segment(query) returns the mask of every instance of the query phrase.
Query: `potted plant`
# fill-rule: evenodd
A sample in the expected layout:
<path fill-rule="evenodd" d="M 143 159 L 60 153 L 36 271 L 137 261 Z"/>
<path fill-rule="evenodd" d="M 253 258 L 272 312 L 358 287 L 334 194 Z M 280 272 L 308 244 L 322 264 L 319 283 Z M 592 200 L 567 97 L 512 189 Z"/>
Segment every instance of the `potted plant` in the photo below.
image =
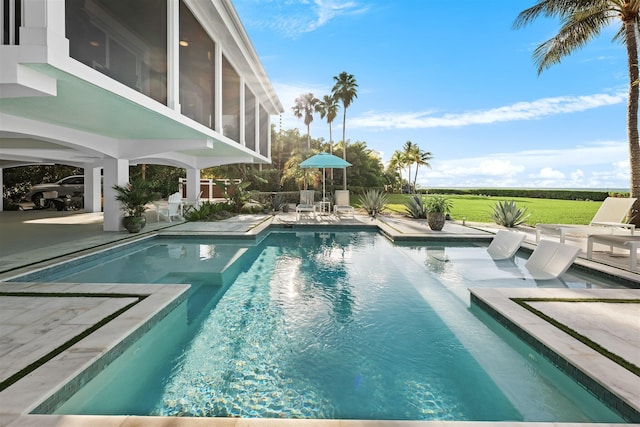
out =
<path fill-rule="evenodd" d="M 124 186 L 114 185 L 113 188 L 117 193 L 115 199 L 121 203 L 121 209 L 127 213 L 123 220 L 123 226 L 131 233 L 139 232 L 146 224 L 146 219 L 143 213 L 147 210 L 146 205 L 154 199 L 155 195 L 150 191 L 149 184 L 142 180 L 138 180 Z"/>
<path fill-rule="evenodd" d="M 435 231 L 441 231 L 445 224 L 446 216 L 450 211 L 452 207 L 452 201 L 441 195 L 433 195 L 428 197 L 425 209 L 427 214 L 427 221 L 430 228 Z"/>

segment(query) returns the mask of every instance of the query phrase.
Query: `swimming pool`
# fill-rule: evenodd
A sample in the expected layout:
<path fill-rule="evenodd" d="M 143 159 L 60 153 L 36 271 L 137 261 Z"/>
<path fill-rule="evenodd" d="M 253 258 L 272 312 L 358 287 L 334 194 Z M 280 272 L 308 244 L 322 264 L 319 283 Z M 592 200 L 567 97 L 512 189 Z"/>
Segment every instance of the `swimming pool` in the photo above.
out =
<path fill-rule="evenodd" d="M 474 280 L 467 278 L 482 261 L 441 262 L 443 252 L 484 251 L 470 243 L 395 245 L 375 232 L 319 232 L 273 232 L 260 242 L 159 239 L 80 264 L 37 276 L 39 281 L 153 283 L 192 283 L 190 297 L 59 408 L 55 413 L 160 415 L 452 420 L 581 421 L 614 422 L 623 420 L 482 312 L 469 310 L 467 287 L 534 286 L 609 287 L 606 282 L 570 271 L 562 280 L 535 283 L 529 280 Z M 526 254 L 504 264 L 490 262 L 497 269 L 510 269 L 526 261 Z"/>

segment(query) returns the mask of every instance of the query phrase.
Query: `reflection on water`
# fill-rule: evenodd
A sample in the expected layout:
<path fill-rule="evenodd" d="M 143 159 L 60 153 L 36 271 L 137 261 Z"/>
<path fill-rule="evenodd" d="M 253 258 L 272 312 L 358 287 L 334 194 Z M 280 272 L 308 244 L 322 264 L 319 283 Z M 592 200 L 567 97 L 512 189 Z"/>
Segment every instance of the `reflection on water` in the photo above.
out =
<path fill-rule="evenodd" d="M 613 422 L 621 419 L 553 367 L 531 357 L 532 350 L 521 343 L 514 345 L 510 334 L 468 310 L 466 282 L 453 263 L 437 263 L 428 257 L 428 251 L 441 249 L 431 246 L 397 247 L 375 233 L 359 232 L 273 233 L 255 247 L 223 245 L 204 251 L 194 242 L 170 242 L 154 249 L 153 256 L 164 260 L 148 260 L 149 253 L 138 260 L 159 283 L 193 283 L 189 299 L 61 407 L 57 413 L 130 414 L 177 416 L 214 416 L 444 420 L 506 420 L 587 422 Z M 504 286 L 532 285 L 521 280 Z M 170 260 L 170 271 L 157 271 Z M 570 277 L 568 283 L 576 287 L 579 279 Z"/>

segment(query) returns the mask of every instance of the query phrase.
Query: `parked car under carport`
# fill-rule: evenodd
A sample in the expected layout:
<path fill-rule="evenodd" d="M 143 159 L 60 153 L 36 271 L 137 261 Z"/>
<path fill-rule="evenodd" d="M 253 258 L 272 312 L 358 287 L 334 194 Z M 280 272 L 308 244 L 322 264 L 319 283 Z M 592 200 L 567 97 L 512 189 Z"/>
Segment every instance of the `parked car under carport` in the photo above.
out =
<path fill-rule="evenodd" d="M 60 210 L 60 203 L 53 202 L 54 199 L 80 199 L 80 208 L 84 205 L 83 201 L 84 195 L 84 176 L 80 175 L 65 177 L 54 183 L 46 183 L 34 185 L 29 192 L 25 194 L 25 199 L 33 202 L 36 208 L 49 208 L 53 204 L 56 208 Z M 50 194 L 57 191 L 56 197 L 45 198 L 46 193 Z"/>

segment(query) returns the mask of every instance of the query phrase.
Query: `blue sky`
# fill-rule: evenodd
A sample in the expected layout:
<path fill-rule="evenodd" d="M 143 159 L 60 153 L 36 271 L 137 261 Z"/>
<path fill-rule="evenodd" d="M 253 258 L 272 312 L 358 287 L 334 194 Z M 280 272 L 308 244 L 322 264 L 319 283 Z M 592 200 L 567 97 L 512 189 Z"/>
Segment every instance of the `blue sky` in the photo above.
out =
<path fill-rule="evenodd" d="M 424 187 L 488 187 L 629 188 L 629 157 L 626 136 L 627 71 L 625 46 L 612 41 L 616 26 L 606 30 L 599 38 L 538 76 L 532 57 L 534 48 L 557 33 L 557 21 L 540 20 L 518 31 L 511 28 L 519 12 L 533 5 L 536 1 L 474 0 L 443 1 L 427 0 L 380 1 L 376 0 L 234 0 L 234 5 L 285 108 L 281 123 L 284 129 L 297 127 L 306 135 L 306 125 L 290 111 L 296 97 L 309 91 L 319 98 L 331 92 L 333 77 L 344 71 L 354 75 L 359 86 L 357 97 L 347 111 L 346 140 L 366 142 L 368 147 L 380 153 L 385 165 L 392 153 L 409 140 L 432 153 L 431 169 L 420 168 L 418 183 Z M 311 127 L 311 136 L 329 140 L 329 125 L 316 114 Z M 334 141 L 342 138 L 342 111 L 333 122 Z"/>

